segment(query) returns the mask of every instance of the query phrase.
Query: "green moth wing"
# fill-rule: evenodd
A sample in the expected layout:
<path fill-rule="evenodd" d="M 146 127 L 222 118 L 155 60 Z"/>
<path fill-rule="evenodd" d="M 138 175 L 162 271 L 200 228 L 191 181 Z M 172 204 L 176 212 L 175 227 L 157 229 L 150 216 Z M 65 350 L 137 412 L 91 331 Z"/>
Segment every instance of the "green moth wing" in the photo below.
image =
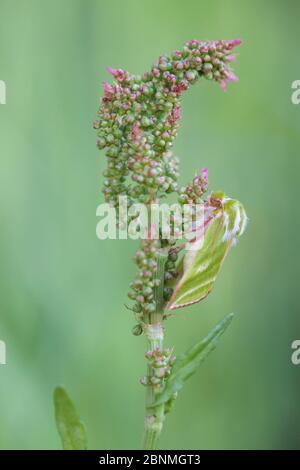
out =
<path fill-rule="evenodd" d="M 227 198 L 221 193 L 213 193 L 210 198 L 211 203 L 217 207 L 213 206 L 202 238 L 198 240 L 190 242 L 186 253 L 183 260 L 183 273 L 176 286 L 167 308 L 171 310 L 194 304 L 202 300 L 210 293 L 227 254 L 232 245 L 236 243 L 237 238 L 244 232 L 247 221 L 247 217 L 241 203 L 233 199 Z M 222 194 L 222 198 L 218 197 Z"/>

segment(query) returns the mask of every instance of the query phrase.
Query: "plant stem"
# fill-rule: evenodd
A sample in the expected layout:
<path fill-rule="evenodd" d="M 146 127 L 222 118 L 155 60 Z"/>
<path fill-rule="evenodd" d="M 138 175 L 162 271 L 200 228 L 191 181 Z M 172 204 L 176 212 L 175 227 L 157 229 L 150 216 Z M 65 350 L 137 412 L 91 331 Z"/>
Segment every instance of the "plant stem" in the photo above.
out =
<path fill-rule="evenodd" d="M 162 351 L 163 347 L 163 339 L 164 335 L 163 330 L 163 312 L 164 302 L 163 295 L 164 281 L 165 265 L 167 258 L 167 253 L 161 251 L 157 258 L 157 264 L 156 279 L 160 279 L 160 284 L 155 289 L 155 297 L 156 311 L 147 318 L 148 322 L 146 332 L 148 347 L 147 351 Z M 154 406 L 158 385 L 152 384 L 151 379 L 154 375 L 153 367 L 148 362 L 147 373 L 146 406 L 145 415 L 145 424 L 144 443 L 143 448 L 147 450 L 152 450 L 157 449 L 159 437 L 162 430 L 164 417 L 164 405 Z"/>

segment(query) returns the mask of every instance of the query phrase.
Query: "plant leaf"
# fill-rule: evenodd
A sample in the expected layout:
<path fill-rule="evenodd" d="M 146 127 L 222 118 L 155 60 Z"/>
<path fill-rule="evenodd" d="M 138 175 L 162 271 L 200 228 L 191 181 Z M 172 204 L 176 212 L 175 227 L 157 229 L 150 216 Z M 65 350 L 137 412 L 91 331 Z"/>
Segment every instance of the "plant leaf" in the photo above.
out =
<path fill-rule="evenodd" d="M 60 387 L 56 387 L 54 391 L 54 401 L 56 422 L 57 428 L 62 442 L 63 450 L 83 450 L 87 449 L 87 442 L 85 428 L 82 422 L 80 421 L 73 403 L 64 388 Z"/>
<path fill-rule="evenodd" d="M 186 381 L 195 373 L 199 366 L 212 350 L 214 350 L 220 337 L 228 327 L 232 320 L 234 314 L 229 314 L 218 324 L 214 328 L 205 338 L 191 348 L 183 355 L 176 360 L 171 373 L 161 393 L 157 397 L 155 404 L 154 406 L 169 402 L 174 396 L 176 394 L 180 391 Z"/>
<path fill-rule="evenodd" d="M 211 211 L 207 222 L 205 226 L 203 238 L 189 243 L 189 248 L 184 257 L 182 275 L 175 287 L 173 294 L 166 309 L 171 310 L 187 306 L 198 302 L 202 300 L 209 294 L 213 287 L 217 276 L 222 266 L 224 260 L 230 248 L 236 241 L 237 237 L 241 235 L 245 229 L 246 225 L 247 219 L 243 206 L 240 202 L 226 197 L 220 193 L 214 193 L 210 196 L 212 201 L 218 201 L 219 206 L 215 208 L 211 205 Z M 217 196 L 222 199 L 216 199 Z"/>

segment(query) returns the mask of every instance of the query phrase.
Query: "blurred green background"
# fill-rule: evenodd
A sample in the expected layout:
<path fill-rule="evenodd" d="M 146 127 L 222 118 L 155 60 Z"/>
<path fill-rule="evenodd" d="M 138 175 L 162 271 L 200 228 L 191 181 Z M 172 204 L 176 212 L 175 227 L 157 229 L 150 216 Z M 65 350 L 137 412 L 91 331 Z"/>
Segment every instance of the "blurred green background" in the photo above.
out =
<path fill-rule="evenodd" d="M 300 338 L 298 287 L 299 281 L 299 138 L 300 107 L 291 104 L 291 82 L 300 78 L 299 59 L 299 1 L 269 1 L 124 0 L 107 1 L 101 0 L 0 0 L 0 77 L 7 85 L 7 104 L 0 106 L 0 207 L 1 221 L 0 262 L 1 290 L 0 337 L 7 345 L 7 365 L 0 367 L 0 449 L 54 449 L 60 447 L 53 416 L 52 391 L 56 384 L 65 384 L 72 396 L 88 429 L 90 448 L 138 448 L 142 442 L 144 390 L 137 381 L 144 373 L 144 338 L 132 337 L 133 316 L 124 308 L 128 286 L 136 271 L 131 260 L 137 246 L 134 241 L 99 241 L 95 234 L 97 205 L 103 201 L 101 188 L 105 157 L 95 148 L 96 135 L 92 127 L 101 93 L 101 82 L 108 79 L 107 66 L 122 67 L 136 74 L 145 71 L 161 53 L 173 51 L 189 39 L 243 38 L 234 68 L 241 80 L 223 93 L 217 85 L 203 81 L 184 96 L 182 125 L 175 149 L 181 160 L 181 183 L 185 184 L 199 167 L 209 166 L 211 189 L 222 189 L 245 204 L 250 220 L 247 232 L 227 259 L 214 291 L 202 304 L 179 311 L 167 323 L 166 343 L 181 352 L 202 336 L 227 313 L 234 311 L 235 320 L 215 351 L 181 393 L 174 411 L 167 419 L 161 443 L 162 448 L 194 449 L 201 448 L 300 448 L 300 368 L 291 364 L 291 341 Z"/>

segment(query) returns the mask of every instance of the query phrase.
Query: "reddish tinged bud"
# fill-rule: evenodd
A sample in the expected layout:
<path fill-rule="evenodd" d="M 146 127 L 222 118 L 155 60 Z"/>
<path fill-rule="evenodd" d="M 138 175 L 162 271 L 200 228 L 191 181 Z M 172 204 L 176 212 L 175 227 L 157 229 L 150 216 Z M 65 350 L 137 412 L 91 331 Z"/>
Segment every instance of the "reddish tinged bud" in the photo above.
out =
<path fill-rule="evenodd" d="M 227 81 L 223 79 L 224 80 L 220 80 L 219 83 L 222 90 L 222 91 L 226 91 L 227 89 Z"/>
<path fill-rule="evenodd" d="M 109 73 L 115 77 L 119 82 L 122 82 L 128 78 L 128 73 L 125 71 L 121 69 L 115 69 L 111 67 L 108 67 L 107 69 L 108 73 Z"/>
<path fill-rule="evenodd" d="M 226 73 L 228 81 L 230 81 L 234 82 L 238 81 L 238 77 L 232 72 L 230 71 Z"/>
<path fill-rule="evenodd" d="M 152 275 L 151 271 L 144 271 L 142 274 L 144 278 L 151 278 L 152 276 Z"/>
<path fill-rule="evenodd" d="M 188 80 L 191 81 L 195 80 L 196 79 L 198 75 L 196 71 L 187 71 L 185 75 Z"/>
<path fill-rule="evenodd" d="M 195 57 L 193 60 L 193 61 L 196 65 L 200 65 L 202 62 L 202 61 L 201 57 Z"/>
<path fill-rule="evenodd" d="M 114 87 L 107 82 L 103 82 L 102 84 L 104 89 L 104 93 L 106 97 L 110 97 L 114 94 L 115 90 Z"/>
<path fill-rule="evenodd" d="M 187 80 L 183 80 L 178 84 L 174 85 L 174 88 L 173 86 L 172 90 L 175 94 L 179 96 L 180 94 L 188 88 L 188 82 Z"/>
<path fill-rule="evenodd" d="M 137 140 L 141 136 L 140 127 L 138 122 L 135 122 L 133 126 L 132 134 L 132 138 Z"/>
<path fill-rule="evenodd" d="M 232 47 L 234 47 L 240 45 L 242 41 L 240 40 L 242 39 L 237 39 L 229 41 L 229 45 Z"/>
<path fill-rule="evenodd" d="M 176 70 L 183 70 L 184 66 L 184 64 L 180 61 L 178 61 L 174 63 L 174 66 Z"/>
<path fill-rule="evenodd" d="M 236 56 L 234 55 L 229 55 L 228 54 L 227 59 L 229 62 L 234 62 L 236 60 Z"/>
<path fill-rule="evenodd" d="M 207 191 L 208 187 L 208 168 L 203 168 L 201 171 L 200 176 L 204 190 L 205 191 Z"/>
<path fill-rule="evenodd" d="M 107 66 L 107 72 L 113 75 L 115 75 L 117 71 L 115 71 L 117 70 L 109 66 L 108 68 Z"/>
<path fill-rule="evenodd" d="M 193 49 L 197 47 L 199 43 L 198 40 L 194 39 L 193 39 L 191 40 L 187 43 L 188 46 Z"/>

